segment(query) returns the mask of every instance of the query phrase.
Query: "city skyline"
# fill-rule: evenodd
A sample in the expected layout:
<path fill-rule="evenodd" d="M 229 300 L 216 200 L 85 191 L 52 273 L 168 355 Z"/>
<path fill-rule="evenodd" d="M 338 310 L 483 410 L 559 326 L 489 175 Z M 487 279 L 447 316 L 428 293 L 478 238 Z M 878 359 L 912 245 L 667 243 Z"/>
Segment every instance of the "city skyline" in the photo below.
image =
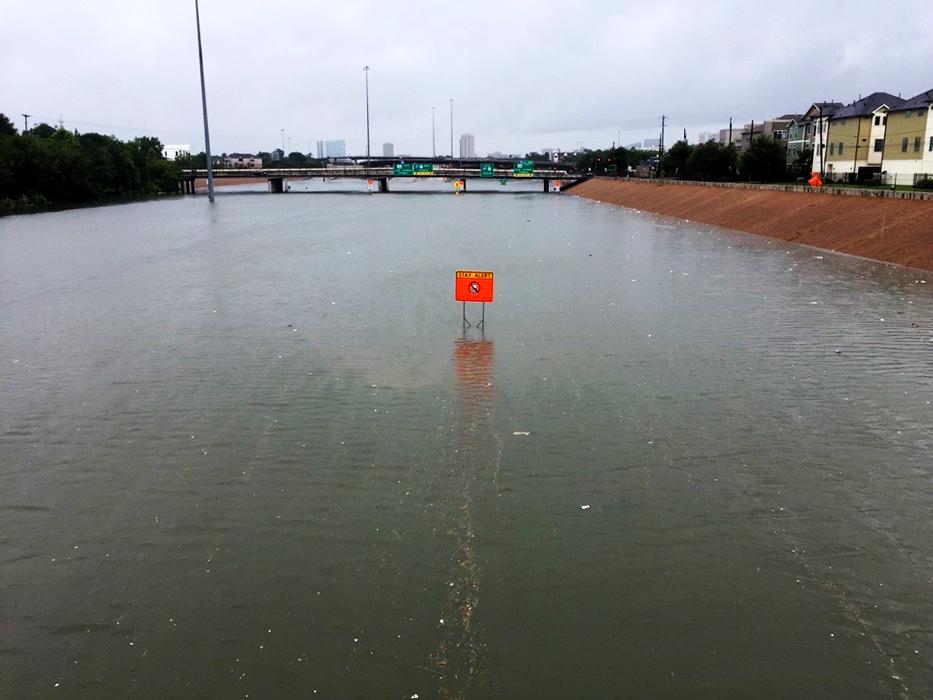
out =
<path fill-rule="evenodd" d="M 623 8 L 600 2 L 568 12 L 563 6 L 544 3 L 532 15 L 517 7 L 478 2 L 473 11 L 451 25 L 451 11 L 416 2 L 414 20 L 369 1 L 343 6 L 312 6 L 286 1 L 274 17 L 243 0 L 201 3 L 207 97 L 214 152 L 272 150 L 286 132 L 293 150 L 310 153 L 323 134 L 341 133 L 348 155 L 365 153 L 364 65 L 369 65 L 372 143 L 394 142 L 396 152 L 430 154 L 432 145 L 432 106 L 436 106 L 436 140 L 439 147 L 450 139 L 446 111 L 448 99 L 456 100 L 456 130 L 483 134 L 484 151 L 528 152 L 547 144 L 561 149 L 600 148 L 658 137 L 660 114 L 668 114 L 669 144 L 685 129 L 695 139 L 700 132 L 718 132 L 732 116 L 737 124 L 802 110 L 817 99 L 849 102 L 878 89 L 911 95 L 933 87 L 927 67 L 933 60 L 933 48 L 924 38 L 933 32 L 933 17 L 925 3 L 904 0 L 898 13 L 881 13 L 868 25 L 857 8 L 871 9 L 869 2 L 851 2 L 849 14 L 792 0 L 781 11 L 790 14 L 805 8 L 810 21 L 802 28 L 730 1 Z M 114 4 L 100 0 L 80 4 L 52 0 L 40 16 L 27 6 L 10 5 L 0 35 L 0 111 L 84 131 L 99 131 L 125 138 L 146 134 L 203 151 L 193 9 L 187 2 L 174 5 Z M 436 60 L 426 61 L 419 51 L 404 49 L 405 36 L 438 36 L 450 26 L 451 42 L 468 44 L 495 29 L 507 29 L 513 37 L 463 61 L 448 60 L 443 43 L 438 44 Z M 556 28 L 565 48 L 544 73 L 527 44 Z M 829 22 L 848 39 L 814 50 L 810 28 Z M 244 53 L 242 41 L 269 34 L 278 37 Z M 662 52 L 648 50 L 663 40 L 665 46 L 689 46 Z M 701 62 L 695 59 L 697 41 L 705 37 Z"/>

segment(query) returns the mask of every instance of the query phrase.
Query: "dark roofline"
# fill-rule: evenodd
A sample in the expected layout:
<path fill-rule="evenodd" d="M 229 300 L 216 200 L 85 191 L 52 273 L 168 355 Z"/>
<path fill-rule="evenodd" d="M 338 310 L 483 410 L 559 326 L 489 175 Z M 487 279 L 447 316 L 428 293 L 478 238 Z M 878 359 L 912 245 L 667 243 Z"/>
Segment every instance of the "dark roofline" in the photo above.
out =
<path fill-rule="evenodd" d="M 879 107 L 885 105 L 891 110 L 903 104 L 905 100 L 889 93 L 881 92 L 876 92 L 851 103 L 838 110 L 831 116 L 831 120 L 835 120 L 853 117 L 858 117 L 869 116 Z"/>
<path fill-rule="evenodd" d="M 922 109 L 933 103 L 933 87 L 931 89 L 921 93 L 909 99 L 905 100 L 902 104 L 895 108 L 888 110 L 892 112 L 905 111 L 912 109 Z"/>

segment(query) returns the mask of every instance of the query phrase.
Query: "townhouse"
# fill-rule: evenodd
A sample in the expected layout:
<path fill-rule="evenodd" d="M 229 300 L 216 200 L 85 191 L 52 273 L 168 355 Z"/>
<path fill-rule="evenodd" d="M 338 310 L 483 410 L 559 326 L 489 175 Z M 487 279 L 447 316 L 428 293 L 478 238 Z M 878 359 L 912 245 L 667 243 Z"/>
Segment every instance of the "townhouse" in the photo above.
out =
<path fill-rule="evenodd" d="M 887 114 L 886 132 L 884 136 L 881 168 L 886 183 L 910 185 L 921 179 L 933 179 L 933 89 L 930 89 L 890 109 Z"/>

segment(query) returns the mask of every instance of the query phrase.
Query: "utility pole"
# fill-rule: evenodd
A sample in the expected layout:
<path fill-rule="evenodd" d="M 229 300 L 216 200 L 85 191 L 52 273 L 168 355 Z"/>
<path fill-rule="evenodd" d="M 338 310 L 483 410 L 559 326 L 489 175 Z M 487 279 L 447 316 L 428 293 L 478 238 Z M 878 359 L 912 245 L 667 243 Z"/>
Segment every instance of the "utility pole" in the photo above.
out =
<path fill-rule="evenodd" d="M 820 167 L 820 177 L 822 180 L 825 176 L 824 146 L 823 139 L 823 104 L 818 105 L 819 117 L 819 145 Z"/>
<path fill-rule="evenodd" d="M 452 160 L 453 158 L 454 151 L 453 146 L 454 137 L 453 126 L 453 98 L 450 98 L 449 103 L 450 101 L 450 156 Z"/>
<path fill-rule="evenodd" d="M 729 158 L 729 173 L 730 177 L 732 176 L 733 164 L 733 153 L 734 149 L 733 140 L 733 117 L 730 116 L 729 123 L 729 132 L 728 147 L 730 151 Z"/>
<path fill-rule="evenodd" d="M 33 115 L 27 115 L 29 114 L 21 113 L 24 118 L 25 127 L 24 128 L 24 133 L 29 130 L 28 129 L 28 118 Z"/>
<path fill-rule="evenodd" d="M 195 0 L 199 63 L 202 100 L 203 121 L 205 136 L 205 144 L 209 202 L 214 203 L 214 191 L 212 161 L 209 132 L 204 73 L 202 48 L 200 28 L 198 0 Z"/>
<path fill-rule="evenodd" d="M 371 68 L 368 65 L 364 66 L 365 80 L 366 108 L 366 118 L 367 140 L 366 152 L 367 166 L 368 167 L 370 163 L 370 127 L 369 104 L 368 77 L 368 73 Z"/>
<path fill-rule="evenodd" d="M 285 130 L 286 129 L 282 128 L 280 129 L 281 133 L 281 150 L 283 154 L 283 160 L 285 156 Z"/>
<path fill-rule="evenodd" d="M 435 118 L 435 108 L 436 107 L 432 106 L 432 157 L 436 157 L 436 141 Z"/>
<path fill-rule="evenodd" d="M 666 120 L 666 116 L 662 114 L 661 128 L 659 148 L 659 160 L 657 173 L 659 178 L 661 174 L 661 162 L 663 158 L 664 146 L 665 124 Z"/>

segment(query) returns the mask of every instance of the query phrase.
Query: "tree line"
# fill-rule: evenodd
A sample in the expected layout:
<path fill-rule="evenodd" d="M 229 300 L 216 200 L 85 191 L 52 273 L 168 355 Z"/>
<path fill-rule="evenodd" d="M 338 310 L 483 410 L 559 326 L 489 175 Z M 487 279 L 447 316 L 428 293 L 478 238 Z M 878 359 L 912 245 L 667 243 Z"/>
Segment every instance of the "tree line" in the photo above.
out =
<path fill-rule="evenodd" d="M 0 214 L 5 214 L 97 203 L 158 194 L 176 192 L 181 175 L 179 165 L 163 158 L 161 141 L 152 137 L 141 137 L 124 142 L 112 136 L 95 133 L 80 133 L 42 123 L 20 134 L 5 115 L 0 112 Z"/>
<path fill-rule="evenodd" d="M 692 145 L 683 140 L 676 142 L 659 157 L 659 151 L 619 148 L 586 151 L 568 157 L 578 171 L 602 175 L 624 175 L 645 163 L 650 167 L 652 176 L 701 181 L 733 181 L 778 182 L 809 178 L 813 152 L 810 148 L 803 150 L 791 164 L 787 163 L 786 144 L 766 136 L 760 136 L 753 139 L 748 148 L 740 152 L 732 145 L 724 145 L 714 141 Z"/>

